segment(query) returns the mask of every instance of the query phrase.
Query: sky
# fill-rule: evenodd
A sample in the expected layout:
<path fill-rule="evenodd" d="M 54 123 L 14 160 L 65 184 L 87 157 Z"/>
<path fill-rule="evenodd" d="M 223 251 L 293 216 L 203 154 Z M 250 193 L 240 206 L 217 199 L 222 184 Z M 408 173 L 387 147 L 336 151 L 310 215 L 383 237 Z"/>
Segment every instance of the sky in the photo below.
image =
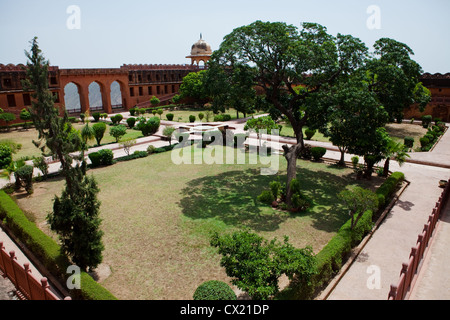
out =
<path fill-rule="evenodd" d="M 36 35 L 42 51 L 51 64 L 63 68 L 117 68 L 124 64 L 187 64 L 191 62 L 187 57 L 193 44 L 202 36 L 211 46 L 213 50 L 218 49 L 224 37 L 236 28 L 257 21 L 282 21 L 300 28 L 302 22 L 315 22 L 324 25 L 332 35 L 349 34 L 362 40 L 371 51 L 375 41 L 383 37 L 388 37 L 407 44 L 415 53 L 414 58 L 422 67 L 424 72 L 437 73 L 450 73 L 450 0 L 388 0 L 319 0 L 315 1 L 293 0 L 173 0 L 169 1 L 137 0 L 120 1 L 116 0 L 0 0 L 0 63 L 5 64 L 27 63 L 24 51 L 30 49 L 30 40 Z"/>

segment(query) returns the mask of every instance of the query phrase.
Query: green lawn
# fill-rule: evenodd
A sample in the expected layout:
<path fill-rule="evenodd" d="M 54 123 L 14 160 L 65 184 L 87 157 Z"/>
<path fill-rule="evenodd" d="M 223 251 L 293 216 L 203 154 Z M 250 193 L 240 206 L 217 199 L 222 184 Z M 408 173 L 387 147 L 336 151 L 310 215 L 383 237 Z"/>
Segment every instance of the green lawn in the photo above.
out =
<path fill-rule="evenodd" d="M 31 142 L 38 139 L 38 132 L 33 128 L 26 130 L 13 130 L 9 132 L 0 132 L 0 143 L 7 141 L 11 141 L 22 145 L 22 147 L 17 153 L 13 155 L 13 159 L 17 160 L 23 157 L 27 157 L 40 156 L 41 154 L 40 150 Z M 143 135 L 141 131 L 131 129 L 127 129 L 127 134 L 121 139 L 135 139 L 143 137 Z M 101 142 L 101 145 L 115 143 L 115 138 L 109 135 L 110 126 L 107 124 L 107 129 L 105 133 L 104 137 Z M 81 130 L 84 125 L 85 124 L 79 123 L 72 124 L 76 130 Z M 89 147 L 93 147 L 97 145 L 95 139 L 88 142 Z M 91 127 L 94 123 L 90 123 Z"/>
<path fill-rule="evenodd" d="M 102 227 L 105 233 L 103 240 L 105 245 L 104 262 L 113 272 L 102 284 L 120 299 L 190 299 L 198 285 L 207 280 L 230 281 L 219 263 L 220 257 L 209 244 L 210 233 L 216 231 L 221 233 L 246 228 L 269 239 L 276 237 L 281 240 L 286 234 L 295 247 L 311 245 L 316 253 L 326 244 L 347 219 L 346 211 L 337 199 L 337 193 L 347 186 L 359 184 L 372 188 L 380 184 L 381 180 L 375 176 L 371 182 L 355 180 L 352 170 L 302 160 L 298 160 L 298 177 L 302 183 L 305 194 L 314 199 L 315 206 L 307 213 L 295 214 L 278 211 L 257 202 L 256 198 L 276 176 L 260 176 L 260 168 L 268 165 L 254 164 L 227 164 L 214 165 L 200 164 L 174 164 L 171 159 L 171 152 L 126 162 L 120 162 L 112 166 L 88 171 L 98 180 L 100 192 Z M 16 194 L 18 205 L 46 232 L 51 234 L 45 222 L 45 217 L 52 207 L 52 200 L 55 194 L 59 195 L 64 185 L 63 180 L 56 179 L 34 184 L 35 193 L 28 197 Z M 284 181 L 286 176 L 284 157 L 276 156 L 280 163 L 279 177 Z M 233 152 L 240 152 L 233 149 L 223 149 Z M 203 154 L 193 152 L 197 157 Z"/>

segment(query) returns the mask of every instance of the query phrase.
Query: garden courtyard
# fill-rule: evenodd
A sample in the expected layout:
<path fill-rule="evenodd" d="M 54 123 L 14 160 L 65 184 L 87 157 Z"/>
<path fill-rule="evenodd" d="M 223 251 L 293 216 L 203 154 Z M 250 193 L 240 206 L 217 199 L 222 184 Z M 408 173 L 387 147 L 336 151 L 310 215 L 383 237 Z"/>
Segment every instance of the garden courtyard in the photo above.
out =
<path fill-rule="evenodd" d="M 110 270 L 99 281 L 119 299 L 147 299 L 151 300 L 182 299 L 191 299 L 196 288 L 206 280 L 230 281 L 220 263 L 220 254 L 209 244 L 211 232 L 217 231 L 222 234 L 246 228 L 268 239 L 289 237 L 289 242 L 299 249 L 311 245 L 315 253 L 322 249 L 349 217 L 336 195 L 347 186 L 359 185 L 373 190 L 381 184 L 383 179 L 375 176 L 370 180 L 356 180 L 353 170 L 319 162 L 297 160 L 298 174 L 305 194 L 314 201 L 314 206 L 304 213 L 292 213 L 274 209 L 257 201 L 257 196 L 277 177 L 260 175 L 261 164 L 226 164 L 218 165 L 172 164 L 171 152 L 167 152 L 88 171 L 88 175 L 94 175 L 100 187 L 101 214 L 104 246 L 103 263 L 98 270 Z M 46 223 L 46 214 L 52 210 L 53 196 L 61 194 L 64 184 L 62 179 L 54 178 L 45 182 L 35 183 L 33 195 L 15 194 L 16 201 L 30 219 L 49 235 L 53 236 Z M 271 155 L 280 159 L 280 182 L 286 179 L 286 162 L 281 155 Z M 232 152 L 241 152 L 238 148 Z"/>

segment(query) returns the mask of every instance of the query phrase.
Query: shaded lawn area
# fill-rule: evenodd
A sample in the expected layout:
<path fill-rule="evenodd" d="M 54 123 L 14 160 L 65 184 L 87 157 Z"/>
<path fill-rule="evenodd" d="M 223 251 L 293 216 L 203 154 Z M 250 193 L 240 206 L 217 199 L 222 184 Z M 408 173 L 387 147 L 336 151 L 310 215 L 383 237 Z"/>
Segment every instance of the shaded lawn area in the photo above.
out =
<path fill-rule="evenodd" d="M 206 280 L 230 281 L 220 265 L 220 257 L 209 244 L 210 234 L 215 231 L 222 233 L 247 228 L 269 239 L 276 237 L 281 240 L 286 234 L 295 247 L 311 245 L 316 253 L 325 245 L 348 218 L 336 195 L 347 186 L 359 184 L 371 188 L 380 184 L 381 180 L 375 177 L 371 182 L 354 180 L 352 171 L 320 163 L 298 160 L 298 177 L 302 183 L 305 194 L 314 199 L 315 205 L 309 212 L 295 214 L 278 211 L 257 202 L 256 198 L 276 176 L 260 176 L 261 164 L 224 164 L 217 165 L 189 164 L 175 165 L 170 158 L 172 153 L 168 152 L 89 171 L 97 179 L 100 189 L 102 228 L 105 233 L 103 240 L 105 245 L 104 263 L 111 268 L 112 274 L 101 283 L 120 299 L 191 299 L 196 288 Z M 17 202 L 44 231 L 51 234 L 44 218 L 51 209 L 54 195 L 60 195 L 64 183 L 62 178 L 34 184 L 35 193 L 28 197 L 17 196 Z M 280 179 L 284 182 L 286 162 L 283 157 L 273 155 L 280 160 Z M 231 152 L 241 152 L 232 148 Z"/>

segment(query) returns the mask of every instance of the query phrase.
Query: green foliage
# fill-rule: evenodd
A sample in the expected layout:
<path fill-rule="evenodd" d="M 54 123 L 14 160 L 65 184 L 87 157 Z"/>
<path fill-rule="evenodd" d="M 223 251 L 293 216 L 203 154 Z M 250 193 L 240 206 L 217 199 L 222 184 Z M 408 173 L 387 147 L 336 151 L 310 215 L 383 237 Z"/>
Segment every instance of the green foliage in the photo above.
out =
<path fill-rule="evenodd" d="M 93 167 L 97 167 L 101 165 L 101 157 L 99 153 L 97 152 L 90 152 L 88 156 L 91 162 L 91 166 Z"/>
<path fill-rule="evenodd" d="M 312 147 L 311 149 L 311 153 L 313 158 L 315 161 L 319 161 L 326 153 L 327 150 L 325 148 L 321 147 Z"/>
<path fill-rule="evenodd" d="M 167 116 L 166 117 L 168 121 L 173 121 L 174 115 L 173 113 L 169 113 L 165 115 Z"/>
<path fill-rule="evenodd" d="M 110 128 L 109 134 L 116 139 L 116 143 L 118 143 L 122 136 L 123 137 L 127 132 L 127 128 L 123 125 L 117 125 L 119 126 L 114 126 Z"/>
<path fill-rule="evenodd" d="M 276 180 L 269 183 L 269 185 L 270 189 L 275 200 L 278 199 L 281 194 L 281 189 L 282 187 L 280 181 Z"/>
<path fill-rule="evenodd" d="M 404 140 L 404 145 L 409 148 L 413 148 L 415 140 L 413 137 L 405 137 Z"/>
<path fill-rule="evenodd" d="M 185 76 L 179 90 L 180 94 L 180 99 L 189 98 L 202 105 L 207 101 L 207 94 L 205 90 L 205 78 L 207 71 L 203 69 L 202 71 L 189 73 L 189 74 Z"/>
<path fill-rule="evenodd" d="M 200 112 L 198 115 L 200 121 L 202 121 L 204 117 L 204 114 Z"/>
<path fill-rule="evenodd" d="M 429 124 L 430 125 L 432 121 L 432 116 L 430 115 L 424 115 L 426 116 L 422 116 L 422 125 L 424 128 L 428 128 Z"/>
<path fill-rule="evenodd" d="M 150 100 L 151 105 L 154 107 L 158 106 L 160 102 L 160 101 L 157 97 L 153 96 Z"/>
<path fill-rule="evenodd" d="M 7 145 L 2 143 L 1 145 L 0 143 L 0 169 L 3 169 L 10 165 L 12 161 L 12 153 L 13 155 L 11 148 Z"/>
<path fill-rule="evenodd" d="M 193 300 L 237 300 L 237 297 L 233 290 L 229 286 L 229 285 L 224 282 L 215 280 L 211 280 L 203 283 L 196 289 L 193 296 Z"/>
<path fill-rule="evenodd" d="M 213 122 L 221 122 L 230 121 L 231 119 L 231 115 L 227 114 L 217 114 L 219 115 L 215 115 L 213 120 L 215 121 Z"/>
<path fill-rule="evenodd" d="M 131 117 L 126 120 L 126 121 L 130 129 L 134 128 L 136 122 L 136 118 L 132 117 Z"/>
<path fill-rule="evenodd" d="M 95 123 L 92 127 L 93 133 L 94 131 L 94 136 L 96 140 L 98 146 L 100 146 L 101 142 L 101 141 L 103 138 L 107 128 L 106 124 L 103 122 L 98 122 L 100 123 Z"/>
<path fill-rule="evenodd" d="M 114 115 L 110 117 L 111 120 L 113 125 L 116 125 L 120 124 L 120 123 L 123 119 L 122 113 L 121 115 L 120 113 L 115 115 Z"/>
<path fill-rule="evenodd" d="M 21 111 L 19 116 L 21 120 L 25 121 L 24 127 L 27 128 L 28 126 L 27 122 L 31 120 L 31 113 L 25 108 L 24 107 Z"/>
<path fill-rule="evenodd" d="M 348 210 L 351 217 L 351 229 L 354 229 L 364 212 L 369 211 L 367 210 L 373 211 L 378 209 L 378 198 L 375 193 L 369 190 L 359 187 L 355 187 L 350 190 L 344 190 L 339 193 L 338 196 L 345 204 Z"/>
<path fill-rule="evenodd" d="M 282 243 L 275 239 L 270 242 L 255 234 L 247 231 L 237 231 L 230 235 L 219 236 L 218 232 L 213 235 L 210 242 L 212 246 L 218 248 L 219 254 L 222 254 L 221 266 L 225 268 L 228 276 L 232 278 L 232 283 L 242 290 L 247 292 L 254 300 L 264 300 L 278 293 L 279 289 L 278 284 L 278 279 L 282 274 L 286 274 L 290 280 L 295 276 L 308 282 L 311 277 L 315 272 L 315 259 L 311 248 L 298 249 L 293 247 L 288 241 L 288 237 L 285 237 Z"/>
<path fill-rule="evenodd" d="M 275 198 L 271 190 L 263 190 L 261 194 L 258 197 L 257 195 L 257 200 L 264 204 L 271 205 Z"/>
<path fill-rule="evenodd" d="M 100 120 L 101 114 L 100 112 L 94 112 L 92 115 L 92 116 L 94 120 L 94 122 L 98 122 Z"/>
<path fill-rule="evenodd" d="M 52 274 L 60 278 L 64 282 L 67 276 L 66 272 L 67 268 L 70 264 L 66 257 L 62 254 L 60 246 L 51 238 L 38 228 L 35 223 L 29 221 L 23 212 L 17 205 L 4 191 L 0 190 L 0 218 L 23 244 L 27 247 Z M 88 300 L 117 300 L 111 293 L 91 278 L 89 274 L 81 271 L 81 289 L 70 291 L 72 298 Z"/>
<path fill-rule="evenodd" d="M 396 190 L 399 184 L 403 181 L 405 177 L 403 173 L 401 172 L 395 172 L 391 174 L 377 190 L 376 193 L 379 197 L 379 201 L 383 201 L 379 203 L 379 207 L 385 206 L 386 202 L 390 197 Z"/>
<path fill-rule="evenodd" d="M 164 137 L 169 140 L 170 146 L 172 142 L 172 136 L 176 129 L 172 126 L 168 126 L 164 128 L 163 133 Z"/>
<path fill-rule="evenodd" d="M 95 138 L 95 133 L 92 127 L 88 125 L 90 124 L 89 123 L 85 123 L 87 124 L 82 128 L 81 132 L 81 136 L 84 142 L 87 143 L 89 139 L 90 140 L 94 138 Z"/>
<path fill-rule="evenodd" d="M 29 165 L 25 165 L 21 167 L 16 170 L 15 174 L 16 180 L 16 184 L 18 183 L 18 179 L 22 185 L 25 189 L 28 194 L 32 194 L 33 192 L 32 180 L 33 178 L 33 171 L 34 167 Z"/>
<path fill-rule="evenodd" d="M 430 141 L 427 137 L 424 137 L 420 138 L 420 143 L 422 148 L 426 148 L 429 145 Z"/>
<path fill-rule="evenodd" d="M 41 156 L 40 157 L 33 159 L 33 165 L 40 170 L 43 174 L 43 178 L 44 180 L 47 179 L 49 166 L 45 159 L 45 157 Z"/>
<path fill-rule="evenodd" d="M 149 136 L 157 132 L 159 128 L 160 124 L 160 119 L 157 117 L 152 117 L 147 120 L 147 121 L 143 118 L 140 120 L 136 127 L 137 129 L 141 131 L 144 136 Z"/>
<path fill-rule="evenodd" d="M 98 153 L 100 156 L 100 161 L 102 165 L 112 165 L 114 161 L 114 155 L 112 150 L 108 149 L 101 149 L 103 150 L 99 150 Z"/>
<path fill-rule="evenodd" d="M 314 135 L 316 134 L 316 130 L 310 129 L 308 128 L 305 130 L 306 140 L 311 140 Z"/>
<path fill-rule="evenodd" d="M 130 115 L 134 117 L 136 114 L 136 108 L 130 108 L 129 111 Z"/>
<path fill-rule="evenodd" d="M 196 118 L 194 115 L 189 115 L 189 121 L 192 123 L 194 123 Z"/>
<path fill-rule="evenodd" d="M 16 116 L 12 113 L 5 112 L 1 113 L 0 114 L 0 120 L 2 120 L 6 122 L 6 125 L 9 126 L 9 123 L 9 122 L 16 120 Z M 8 126 L 8 130 L 9 130 L 9 128 Z"/>

